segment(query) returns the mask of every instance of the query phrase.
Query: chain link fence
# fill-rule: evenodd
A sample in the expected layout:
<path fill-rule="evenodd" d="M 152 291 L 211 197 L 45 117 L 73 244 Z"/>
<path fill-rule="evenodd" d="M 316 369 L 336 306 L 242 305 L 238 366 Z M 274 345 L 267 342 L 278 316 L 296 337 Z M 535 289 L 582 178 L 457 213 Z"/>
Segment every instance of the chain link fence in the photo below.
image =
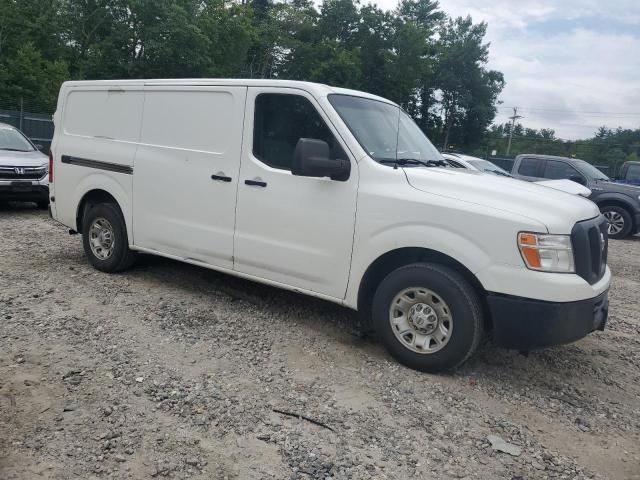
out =
<path fill-rule="evenodd" d="M 47 154 L 50 148 L 54 132 L 53 113 L 50 109 L 36 103 L 30 102 L 23 99 L 20 99 L 15 102 L 7 103 L 0 102 L 0 122 L 11 125 L 21 130 L 43 153 Z"/>

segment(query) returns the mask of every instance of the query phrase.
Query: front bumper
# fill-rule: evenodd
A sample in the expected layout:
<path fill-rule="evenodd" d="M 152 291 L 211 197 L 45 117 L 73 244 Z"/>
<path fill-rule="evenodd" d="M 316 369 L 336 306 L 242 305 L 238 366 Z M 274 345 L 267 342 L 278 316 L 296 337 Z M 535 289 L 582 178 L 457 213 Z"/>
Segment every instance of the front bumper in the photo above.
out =
<path fill-rule="evenodd" d="M 48 199 L 49 193 L 49 189 L 48 184 L 35 181 L 2 181 L 0 184 L 0 200 L 29 201 L 43 201 Z"/>
<path fill-rule="evenodd" d="M 591 299 L 568 302 L 550 302 L 506 295 L 496 294 L 490 294 L 487 299 L 493 323 L 493 335 L 496 343 L 501 346 L 519 350 L 528 350 L 569 343 L 582 338 L 594 330 L 604 330 L 608 314 L 608 290 L 603 293 Z"/>

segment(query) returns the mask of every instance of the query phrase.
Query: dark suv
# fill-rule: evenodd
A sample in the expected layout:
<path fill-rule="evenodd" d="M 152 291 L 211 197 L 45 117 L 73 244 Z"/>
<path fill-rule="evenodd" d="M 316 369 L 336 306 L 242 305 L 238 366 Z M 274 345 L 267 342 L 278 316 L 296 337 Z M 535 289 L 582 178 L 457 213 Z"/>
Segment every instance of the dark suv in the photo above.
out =
<path fill-rule="evenodd" d="M 513 165 L 512 175 L 523 180 L 532 181 L 538 181 L 546 179 L 566 179 L 574 181 L 588 187 L 592 192 L 589 198 L 596 203 L 609 223 L 608 231 L 611 238 L 620 239 L 638 232 L 640 228 L 640 187 L 613 182 L 604 174 L 592 165 L 582 160 L 564 157 L 530 154 L 517 155 Z"/>

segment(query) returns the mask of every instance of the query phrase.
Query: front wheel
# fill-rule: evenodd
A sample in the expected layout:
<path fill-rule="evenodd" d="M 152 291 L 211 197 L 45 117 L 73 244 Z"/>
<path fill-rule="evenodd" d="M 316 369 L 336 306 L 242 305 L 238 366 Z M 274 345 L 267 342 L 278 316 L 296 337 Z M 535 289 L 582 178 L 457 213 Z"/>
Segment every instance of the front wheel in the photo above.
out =
<path fill-rule="evenodd" d="M 83 246 L 90 263 L 98 270 L 111 273 L 121 271 L 130 267 L 135 262 L 135 253 L 128 248 L 128 240 L 125 223 L 119 208 L 115 205 L 110 203 L 102 203 L 92 207 L 85 212 L 83 223 Z"/>
<path fill-rule="evenodd" d="M 457 367 L 470 357 L 477 347 L 483 332 L 483 322 L 481 302 L 477 292 L 458 272 L 446 266 L 430 263 L 416 263 L 399 268 L 388 275 L 380 284 L 374 296 L 373 305 L 373 324 L 384 345 L 393 357 L 406 366 L 423 372 L 439 372 Z"/>
<path fill-rule="evenodd" d="M 620 239 L 626 238 L 631 233 L 632 227 L 632 220 L 631 216 L 627 210 L 621 207 L 615 206 L 606 206 L 601 209 L 603 215 L 608 223 L 608 234 L 609 238 Z"/>

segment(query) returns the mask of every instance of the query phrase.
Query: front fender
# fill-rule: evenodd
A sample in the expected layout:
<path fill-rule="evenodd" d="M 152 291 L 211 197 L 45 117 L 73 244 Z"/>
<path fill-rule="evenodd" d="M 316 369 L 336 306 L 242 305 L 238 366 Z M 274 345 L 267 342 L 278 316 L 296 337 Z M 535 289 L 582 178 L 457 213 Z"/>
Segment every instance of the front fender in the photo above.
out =
<path fill-rule="evenodd" d="M 398 224 L 373 233 L 366 240 L 355 245 L 349 282 L 344 303 L 351 308 L 357 308 L 358 293 L 361 281 L 368 267 L 384 254 L 396 250 L 404 248 L 420 248 L 433 250 L 446 255 L 459 262 L 473 273 L 486 267 L 492 262 L 489 253 L 483 249 L 480 243 L 476 242 L 468 236 L 436 226 L 413 223 Z"/>
<path fill-rule="evenodd" d="M 639 200 L 628 195 L 622 193 L 612 192 L 603 192 L 598 194 L 596 198 L 594 198 L 594 202 L 600 207 L 600 205 L 609 201 L 613 201 L 627 205 L 631 210 L 636 212 L 640 211 L 640 200 Z"/>

